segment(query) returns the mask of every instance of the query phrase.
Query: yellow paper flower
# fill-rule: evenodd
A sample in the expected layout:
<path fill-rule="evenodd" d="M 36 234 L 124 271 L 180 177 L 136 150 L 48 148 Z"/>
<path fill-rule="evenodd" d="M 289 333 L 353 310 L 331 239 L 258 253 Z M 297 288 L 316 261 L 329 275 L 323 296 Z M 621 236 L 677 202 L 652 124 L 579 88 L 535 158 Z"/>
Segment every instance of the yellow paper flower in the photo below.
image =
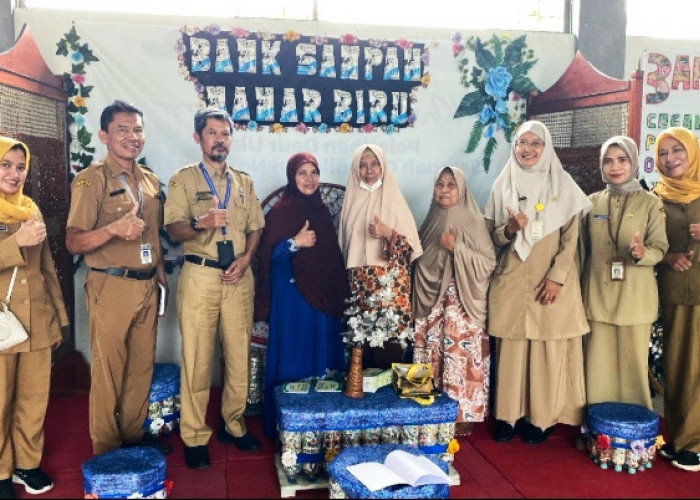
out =
<path fill-rule="evenodd" d="M 544 209 L 544 205 L 542 203 L 538 202 L 535 206 L 535 208 L 536 212 L 540 212 Z"/>
<path fill-rule="evenodd" d="M 297 32 L 293 30 L 290 30 L 285 33 L 285 38 L 289 41 L 294 41 L 299 40 L 300 36 Z"/>
<path fill-rule="evenodd" d="M 425 73 L 421 79 L 421 83 L 422 87 L 426 88 L 430 83 L 431 79 L 430 80 L 430 75 L 427 73 Z"/>
<path fill-rule="evenodd" d="M 347 123 L 342 123 L 339 127 L 339 131 L 342 133 L 347 133 L 351 131 L 350 125 Z"/>
<path fill-rule="evenodd" d="M 460 447 L 458 442 L 457 439 L 453 438 L 448 444 L 446 452 L 449 454 L 454 454 L 459 451 Z"/>
<path fill-rule="evenodd" d="M 660 433 L 656 438 L 656 442 L 655 444 L 657 448 L 660 448 L 664 446 L 665 442 L 665 441 L 662 435 Z"/>
<path fill-rule="evenodd" d="M 277 133 L 286 132 L 286 131 L 285 127 L 281 124 L 279 123 L 275 123 L 270 126 L 269 131 L 272 133 Z"/>
<path fill-rule="evenodd" d="M 84 107 L 85 105 L 85 100 L 82 96 L 78 95 L 79 96 L 75 96 L 72 100 L 74 105 L 78 107 Z"/>

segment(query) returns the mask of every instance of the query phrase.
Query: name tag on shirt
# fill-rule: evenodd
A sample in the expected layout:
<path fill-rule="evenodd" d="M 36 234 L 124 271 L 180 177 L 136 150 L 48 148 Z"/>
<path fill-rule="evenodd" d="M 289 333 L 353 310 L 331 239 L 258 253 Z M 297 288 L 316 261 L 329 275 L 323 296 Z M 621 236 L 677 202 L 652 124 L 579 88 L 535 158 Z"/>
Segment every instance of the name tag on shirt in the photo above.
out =
<path fill-rule="evenodd" d="M 609 215 L 607 214 L 593 214 L 593 219 L 596 220 L 607 220 L 609 219 Z"/>
<path fill-rule="evenodd" d="M 8 230 L 7 226 L 3 225 L 0 225 L 0 232 L 7 232 Z"/>
<path fill-rule="evenodd" d="M 152 259 L 151 246 L 150 244 L 141 244 L 140 247 L 141 263 L 144 264 L 150 264 L 152 263 Z"/>
<path fill-rule="evenodd" d="M 530 229 L 530 236 L 533 241 L 538 241 L 542 239 L 543 235 L 543 221 L 539 220 L 533 220 L 535 221 L 530 221 L 529 225 Z"/>

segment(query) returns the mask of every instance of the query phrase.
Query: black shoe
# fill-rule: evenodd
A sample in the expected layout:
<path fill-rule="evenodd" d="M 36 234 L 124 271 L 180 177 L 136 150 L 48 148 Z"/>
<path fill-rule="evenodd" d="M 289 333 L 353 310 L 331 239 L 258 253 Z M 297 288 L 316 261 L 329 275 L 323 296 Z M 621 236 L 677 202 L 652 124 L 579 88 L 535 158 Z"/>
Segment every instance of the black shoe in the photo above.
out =
<path fill-rule="evenodd" d="M 32 469 L 15 469 L 12 478 L 13 483 L 24 485 L 27 493 L 36 495 L 51 490 L 54 486 L 54 484 L 50 478 L 39 468 Z"/>
<path fill-rule="evenodd" d="M 534 445 L 540 444 L 547 440 L 547 439 L 554 429 L 554 425 L 544 430 L 528 422 L 523 425 L 522 436 L 522 441 L 527 444 Z"/>
<path fill-rule="evenodd" d="M 680 450 L 675 456 L 672 461 L 672 465 L 677 468 L 684 470 L 693 472 L 700 471 L 700 457 L 697 453 L 685 450 Z"/>
<path fill-rule="evenodd" d="M 147 432 L 145 432 L 140 442 L 139 441 L 139 446 L 144 446 L 151 447 L 157 450 L 164 455 L 170 454 L 174 450 L 170 444 Z"/>
<path fill-rule="evenodd" d="M 207 447 L 204 445 L 189 447 L 185 446 L 184 450 L 185 458 L 185 463 L 188 468 L 199 470 L 206 469 L 210 466 L 209 456 Z"/>
<path fill-rule="evenodd" d="M 235 445 L 239 450 L 246 451 L 256 451 L 261 448 L 261 444 L 251 433 L 247 432 L 242 436 L 236 437 L 226 431 L 225 426 L 222 425 L 217 433 L 217 440 L 222 443 Z"/>
<path fill-rule="evenodd" d="M 658 451 L 659 455 L 667 459 L 672 460 L 676 457 L 676 453 L 671 443 L 665 443 Z"/>
<path fill-rule="evenodd" d="M 516 433 L 516 430 L 514 426 L 502 420 L 496 419 L 496 424 L 494 436 L 495 441 L 500 442 L 507 442 L 513 439 Z"/>
<path fill-rule="evenodd" d="M 8 479 L 0 480 L 0 499 L 15 499 L 16 495 L 13 487 L 11 478 L 6 478 Z"/>

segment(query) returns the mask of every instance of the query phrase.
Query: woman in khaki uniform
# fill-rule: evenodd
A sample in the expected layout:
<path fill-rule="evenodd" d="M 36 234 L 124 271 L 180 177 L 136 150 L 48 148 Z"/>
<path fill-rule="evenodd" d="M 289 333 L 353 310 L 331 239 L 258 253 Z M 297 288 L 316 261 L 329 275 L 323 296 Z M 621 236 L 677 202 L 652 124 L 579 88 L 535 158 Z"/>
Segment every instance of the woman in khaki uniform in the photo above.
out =
<path fill-rule="evenodd" d="M 606 189 L 589 195 L 594 207 L 582 221 L 582 260 L 585 266 L 582 281 L 584 303 L 591 330 L 585 342 L 586 378 L 586 395 L 588 404 L 610 401 L 632 403 L 652 409 L 651 395 L 647 380 L 649 343 L 652 324 L 658 316 L 658 294 L 653 266 L 661 260 L 668 247 L 662 204 L 658 198 L 643 190 L 637 179 L 638 165 L 638 152 L 636 144 L 628 137 L 616 136 L 605 142 L 601 148 L 600 165 L 603 180 L 607 185 Z"/>
<path fill-rule="evenodd" d="M 43 426 L 49 395 L 52 348 L 61 342 L 61 327 L 69 325 L 54 264 L 46 237 L 46 229 L 36 204 L 22 192 L 29 166 L 30 155 L 27 145 L 9 138 L 0 136 L 0 292 L 3 300 L 9 287 L 13 269 L 18 268 L 10 303 L 10 309 L 24 326 L 29 335 L 28 340 L 14 347 L 0 352 L 0 492 L 0 498 L 15 498 L 12 482 L 24 485 L 27 493 L 36 494 L 50 490 L 53 486 L 51 479 L 39 468 L 43 445 Z"/>
<path fill-rule="evenodd" d="M 519 429 L 524 442 L 535 445 L 546 440 L 556 423 L 578 425 L 582 422 L 585 399 L 582 336 L 589 331 L 583 307 L 575 258 L 579 231 L 579 218 L 590 209 L 591 203 L 563 167 L 555 154 L 550 133 L 544 124 L 529 120 L 520 126 L 513 141 L 510 158 L 494 183 L 484 212 L 495 243 L 500 251 L 490 286 L 488 301 L 489 334 L 496 338 L 496 371 L 494 413 L 496 420 L 495 439 L 500 442 L 510 441 Z"/>
<path fill-rule="evenodd" d="M 664 131 L 657 137 L 655 145 L 655 165 L 660 179 L 653 191 L 662 200 L 666 214 L 666 226 L 669 248 L 659 269 L 659 287 L 663 329 L 664 381 L 664 412 L 670 441 L 659 451 L 661 455 L 671 459 L 675 467 L 690 471 L 700 471 L 700 340 L 700 151 L 697 138 L 691 131 L 680 127 L 672 127 Z"/>

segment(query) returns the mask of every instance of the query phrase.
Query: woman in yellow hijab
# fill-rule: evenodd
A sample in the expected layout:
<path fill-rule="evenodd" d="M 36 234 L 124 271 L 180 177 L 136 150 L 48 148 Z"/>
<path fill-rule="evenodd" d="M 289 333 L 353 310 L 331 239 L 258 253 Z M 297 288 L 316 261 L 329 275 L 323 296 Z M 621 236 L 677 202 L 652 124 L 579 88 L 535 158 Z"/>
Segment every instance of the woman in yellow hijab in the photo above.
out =
<path fill-rule="evenodd" d="M 665 129 L 657 138 L 655 145 L 655 165 L 660 179 L 653 191 L 662 200 L 666 217 L 665 221 L 669 248 L 659 269 L 659 293 L 663 331 L 664 389 L 664 411 L 669 437 L 668 443 L 659 451 L 661 455 L 672 460 L 674 466 L 683 470 L 700 471 L 700 397 L 700 289 L 700 151 L 697 138 L 690 130 L 679 127 Z"/>
<path fill-rule="evenodd" d="M 12 482 L 23 485 L 28 493 L 37 495 L 53 488 L 52 480 L 39 468 L 43 446 L 43 424 L 49 397 L 52 346 L 57 346 L 61 341 L 61 328 L 69 324 L 54 264 L 46 238 L 46 229 L 37 206 L 31 199 L 23 194 L 23 187 L 28 173 L 30 154 L 27 145 L 13 139 L 0 136 L 0 296 L 6 297 L 16 267 L 16 272 L 9 308 L 20 321 L 29 335 L 29 340 L 0 352 L 0 498 L 15 498 Z"/>

